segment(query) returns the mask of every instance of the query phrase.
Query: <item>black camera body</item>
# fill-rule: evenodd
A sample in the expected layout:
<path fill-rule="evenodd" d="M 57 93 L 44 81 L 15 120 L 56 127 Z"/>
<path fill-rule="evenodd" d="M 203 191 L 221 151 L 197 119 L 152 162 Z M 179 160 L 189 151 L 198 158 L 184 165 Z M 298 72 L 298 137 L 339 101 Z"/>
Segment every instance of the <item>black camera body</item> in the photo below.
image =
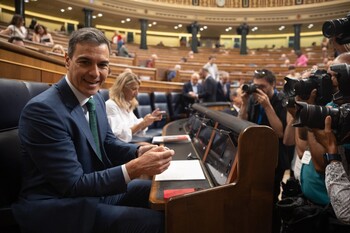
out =
<path fill-rule="evenodd" d="M 346 17 L 327 21 L 323 24 L 322 31 L 324 36 L 328 38 L 336 37 L 336 42 L 341 45 L 343 44 L 350 43 L 350 13 L 348 13 Z"/>
<path fill-rule="evenodd" d="M 337 139 L 338 144 L 346 144 L 350 143 L 350 103 L 347 103 L 335 108 L 331 108 L 323 106 L 315 105 L 310 105 L 306 103 L 302 102 L 296 102 L 296 107 L 297 109 L 295 117 L 296 120 L 293 126 L 298 127 L 302 127 L 317 128 L 322 129 L 326 126 L 324 124 L 326 116 L 331 116 L 332 120 L 331 125 L 333 129 Z"/>
<path fill-rule="evenodd" d="M 317 93 L 315 103 L 319 105 L 324 105 L 332 100 L 332 84 L 331 75 L 328 74 L 326 70 L 316 70 L 309 78 L 303 79 L 298 79 L 285 77 L 286 84 L 284 84 L 283 91 L 285 95 L 283 99 L 283 105 L 286 107 L 293 107 L 295 103 L 294 99 L 297 95 L 303 100 L 307 100 L 310 96 L 313 89 L 317 89 Z"/>
<path fill-rule="evenodd" d="M 255 92 L 257 92 L 257 90 L 258 86 L 256 84 L 252 83 L 250 84 L 246 84 L 242 85 L 242 91 L 248 94 L 249 95 Z"/>

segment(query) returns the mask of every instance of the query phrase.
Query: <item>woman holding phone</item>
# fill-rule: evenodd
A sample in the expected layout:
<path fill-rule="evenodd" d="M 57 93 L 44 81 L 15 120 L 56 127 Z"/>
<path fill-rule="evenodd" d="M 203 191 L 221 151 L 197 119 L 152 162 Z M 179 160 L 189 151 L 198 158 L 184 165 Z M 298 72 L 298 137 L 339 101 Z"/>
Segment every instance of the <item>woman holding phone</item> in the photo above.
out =
<path fill-rule="evenodd" d="M 106 101 L 106 109 L 108 120 L 112 130 L 116 137 L 126 142 L 131 142 L 134 134 L 141 137 L 146 136 L 146 132 L 148 128 L 154 121 L 158 121 L 162 119 L 163 112 L 157 108 L 153 112 L 148 114 L 143 118 L 137 118 L 133 111 L 137 107 L 138 103 L 136 98 L 138 94 L 139 89 L 141 82 L 138 76 L 131 72 L 124 72 L 118 76 L 109 91 L 109 100 Z"/>

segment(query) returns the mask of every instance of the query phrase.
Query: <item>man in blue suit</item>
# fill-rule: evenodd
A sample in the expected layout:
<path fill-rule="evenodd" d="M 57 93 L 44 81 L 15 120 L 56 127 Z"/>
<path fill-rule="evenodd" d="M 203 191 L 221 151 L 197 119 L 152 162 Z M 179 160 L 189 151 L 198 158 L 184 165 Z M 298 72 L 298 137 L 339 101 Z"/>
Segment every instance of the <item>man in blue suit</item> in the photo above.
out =
<path fill-rule="evenodd" d="M 73 33 L 69 41 L 68 50 L 65 59 L 67 75 L 50 89 L 34 98 L 24 108 L 19 124 L 19 134 L 23 149 L 23 181 L 19 200 L 13 207 L 15 216 L 20 225 L 22 232 L 78 233 L 95 232 L 164 232 L 164 218 L 163 213 L 149 209 L 148 203 L 151 181 L 137 179 L 140 175 L 145 174 L 150 176 L 161 173 L 168 168 L 174 151 L 155 146 L 139 146 L 122 142 L 115 138 L 109 126 L 106 114 L 104 101 L 98 91 L 109 74 L 109 55 L 111 51 L 108 40 L 99 30 L 91 28 L 83 28 Z M 98 133 L 95 141 L 93 134 L 89 126 L 89 121 L 94 118 L 89 113 L 86 104 L 92 98 L 95 103 Z"/>
<path fill-rule="evenodd" d="M 185 107 L 189 108 L 192 104 L 199 101 L 199 97 L 201 94 L 203 90 L 202 85 L 198 82 L 200 77 L 198 73 L 196 72 L 194 72 L 191 76 L 191 80 L 185 83 L 183 86 L 182 94 L 184 98 Z"/>

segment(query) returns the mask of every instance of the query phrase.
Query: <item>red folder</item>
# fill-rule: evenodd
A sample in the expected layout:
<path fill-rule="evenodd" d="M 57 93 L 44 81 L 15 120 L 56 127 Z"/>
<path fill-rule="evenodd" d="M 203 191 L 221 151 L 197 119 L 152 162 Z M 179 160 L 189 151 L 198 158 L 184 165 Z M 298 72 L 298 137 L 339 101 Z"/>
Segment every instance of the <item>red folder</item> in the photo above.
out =
<path fill-rule="evenodd" d="M 193 188 L 186 188 L 182 189 L 172 189 L 164 190 L 164 199 L 167 200 L 172 197 L 188 193 L 194 192 L 196 190 Z"/>

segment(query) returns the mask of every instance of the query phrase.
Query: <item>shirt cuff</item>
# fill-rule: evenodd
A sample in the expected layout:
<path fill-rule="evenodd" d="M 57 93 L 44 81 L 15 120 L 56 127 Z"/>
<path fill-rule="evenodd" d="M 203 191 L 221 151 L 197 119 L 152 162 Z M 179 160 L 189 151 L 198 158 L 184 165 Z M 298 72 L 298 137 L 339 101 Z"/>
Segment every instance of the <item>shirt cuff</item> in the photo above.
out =
<path fill-rule="evenodd" d="M 124 178 L 125 179 L 125 183 L 128 184 L 131 180 L 127 171 L 125 164 L 124 164 L 121 166 Z"/>

